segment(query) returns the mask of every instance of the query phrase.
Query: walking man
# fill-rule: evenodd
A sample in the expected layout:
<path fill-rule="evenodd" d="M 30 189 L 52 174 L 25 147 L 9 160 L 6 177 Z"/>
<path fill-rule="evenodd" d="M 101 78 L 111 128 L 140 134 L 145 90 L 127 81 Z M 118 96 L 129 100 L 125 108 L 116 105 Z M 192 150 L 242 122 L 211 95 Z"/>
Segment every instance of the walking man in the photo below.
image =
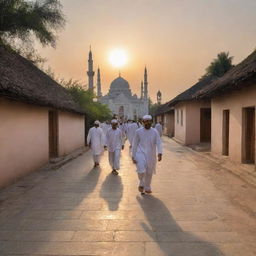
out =
<path fill-rule="evenodd" d="M 105 137 L 102 128 L 99 127 L 100 123 L 99 121 L 95 121 L 94 123 L 94 127 L 90 128 L 87 138 L 87 143 L 91 149 L 92 151 L 94 163 L 94 167 L 95 167 L 99 166 L 100 158 L 100 157 L 102 154 L 104 148 L 105 142 Z"/>
<path fill-rule="evenodd" d="M 158 132 L 160 136 L 161 138 L 162 136 L 163 130 L 162 123 L 160 120 L 155 126 L 155 128 Z"/>
<path fill-rule="evenodd" d="M 159 135 L 155 128 L 151 128 L 152 122 L 152 117 L 149 115 L 145 115 L 143 118 L 143 123 L 144 127 L 136 131 L 132 146 L 132 157 L 133 161 L 137 166 L 137 170 L 139 181 L 139 185 L 138 189 L 141 193 L 145 192 L 149 194 L 152 193 L 151 186 L 151 182 L 153 173 L 155 173 L 156 165 L 156 149 L 158 154 L 158 161 L 162 161 L 162 143 Z"/>
<path fill-rule="evenodd" d="M 121 130 L 118 127 L 118 122 L 115 118 L 111 121 L 111 125 L 112 127 L 108 129 L 106 136 L 106 145 L 108 149 L 109 155 L 109 161 L 110 165 L 112 168 L 112 172 L 114 175 L 118 175 L 117 169 L 118 171 L 120 168 L 120 157 L 121 149 L 124 149 L 123 139 L 123 135 Z"/>
<path fill-rule="evenodd" d="M 128 127 L 127 132 L 127 136 L 130 144 L 130 148 L 131 150 L 133 140 L 135 135 L 136 130 L 140 128 L 139 124 L 137 122 L 133 121 Z"/>

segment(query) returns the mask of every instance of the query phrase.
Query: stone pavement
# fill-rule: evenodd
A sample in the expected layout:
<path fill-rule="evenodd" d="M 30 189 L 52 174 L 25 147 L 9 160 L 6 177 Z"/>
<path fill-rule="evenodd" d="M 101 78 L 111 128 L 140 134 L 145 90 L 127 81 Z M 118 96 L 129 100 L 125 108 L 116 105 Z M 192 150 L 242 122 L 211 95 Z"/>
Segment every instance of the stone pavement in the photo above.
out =
<path fill-rule="evenodd" d="M 0 193 L 0 255 L 27 255 L 31 256 L 40 255 L 70 255 L 158 256 L 166 255 L 177 256 L 215 256 L 219 255 L 236 256 L 256 256 L 256 189 L 212 163 L 169 139 L 164 138 L 164 155 L 163 160 L 158 166 L 157 174 L 153 178 L 153 195 L 141 196 L 137 191 L 137 178 L 135 170 L 127 150 L 122 152 L 120 176 L 111 176 L 106 153 L 103 155 L 101 168 L 92 169 L 92 162 L 90 152 L 84 154 L 56 171 L 33 173 Z"/>

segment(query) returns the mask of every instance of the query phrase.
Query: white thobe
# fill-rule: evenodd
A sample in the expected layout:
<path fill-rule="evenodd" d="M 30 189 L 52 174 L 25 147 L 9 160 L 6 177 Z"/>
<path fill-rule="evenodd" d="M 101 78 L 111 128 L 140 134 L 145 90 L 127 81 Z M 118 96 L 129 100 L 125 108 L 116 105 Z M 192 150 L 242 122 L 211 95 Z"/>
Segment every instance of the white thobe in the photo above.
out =
<path fill-rule="evenodd" d="M 112 169 L 119 170 L 120 168 L 120 154 L 123 143 L 123 137 L 122 132 L 118 127 L 117 129 L 109 128 L 106 135 L 106 144 L 108 148 L 109 156 L 109 162 Z"/>
<path fill-rule="evenodd" d="M 159 135 L 155 128 L 151 128 L 149 129 L 141 128 L 136 131 L 132 146 L 132 156 L 137 162 L 137 170 L 140 183 L 139 185 L 144 187 L 146 191 L 147 190 L 151 190 L 151 186 L 152 174 L 155 173 L 156 165 L 156 153 L 162 154 L 162 143 Z"/>
<path fill-rule="evenodd" d="M 135 134 L 136 130 L 138 130 L 140 128 L 138 124 L 136 123 L 132 123 L 128 126 L 127 131 L 127 137 L 131 146 L 132 146 L 132 144 Z"/>
<path fill-rule="evenodd" d="M 163 129 L 161 124 L 159 123 L 158 122 L 155 126 L 155 128 L 158 132 L 161 138 L 163 131 Z"/>
<path fill-rule="evenodd" d="M 101 126 L 101 127 L 103 131 L 105 136 L 106 136 L 107 131 L 110 127 L 110 125 L 106 123 L 102 123 Z"/>
<path fill-rule="evenodd" d="M 125 144 L 126 136 L 126 127 L 124 123 L 121 125 L 119 125 L 119 127 L 122 132 L 122 144 L 124 145 Z"/>
<path fill-rule="evenodd" d="M 87 138 L 87 143 L 88 145 L 91 144 L 91 148 L 93 156 L 95 162 L 99 163 L 100 157 L 103 151 L 105 143 L 105 137 L 103 131 L 100 127 L 93 127 L 89 130 Z"/>

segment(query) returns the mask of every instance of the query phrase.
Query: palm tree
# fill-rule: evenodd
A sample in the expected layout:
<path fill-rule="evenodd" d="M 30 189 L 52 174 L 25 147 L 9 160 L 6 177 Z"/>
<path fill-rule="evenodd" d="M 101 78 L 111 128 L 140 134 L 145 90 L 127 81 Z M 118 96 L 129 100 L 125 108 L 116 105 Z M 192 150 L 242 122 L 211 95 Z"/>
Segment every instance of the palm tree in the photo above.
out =
<path fill-rule="evenodd" d="M 28 41 L 33 41 L 33 35 L 40 41 L 42 45 L 50 45 L 54 47 L 56 42 L 56 31 L 63 27 L 65 23 L 65 20 L 61 10 L 61 5 L 59 0 L 39 0 L 35 1 L 15 0 L 0 0 L 0 40 L 3 43 L 13 38 L 14 40 L 19 39 L 25 42 Z"/>
<path fill-rule="evenodd" d="M 222 76 L 234 66 L 232 63 L 233 57 L 229 56 L 229 52 L 222 52 L 218 54 L 216 59 L 213 60 L 210 65 L 206 68 L 206 72 L 205 76 L 221 77 Z"/>

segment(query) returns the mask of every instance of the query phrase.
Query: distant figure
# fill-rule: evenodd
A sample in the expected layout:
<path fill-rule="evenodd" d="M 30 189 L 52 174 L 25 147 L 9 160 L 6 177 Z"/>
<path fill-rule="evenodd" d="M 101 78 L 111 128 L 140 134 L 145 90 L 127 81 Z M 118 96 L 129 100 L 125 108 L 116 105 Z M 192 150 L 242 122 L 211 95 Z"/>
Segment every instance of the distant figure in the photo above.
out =
<path fill-rule="evenodd" d="M 127 129 L 127 137 L 129 141 L 130 145 L 130 149 L 132 147 L 132 143 L 135 135 L 136 130 L 140 128 L 139 124 L 137 122 L 133 121 L 134 122 L 130 123 Z"/>
<path fill-rule="evenodd" d="M 141 193 L 145 192 L 149 194 L 152 193 L 151 186 L 151 182 L 153 173 L 155 173 L 156 165 L 156 148 L 158 155 L 158 161 L 162 161 L 162 143 L 159 135 L 155 128 L 151 128 L 152 122 L 152 117 L 149 115 L 144 115 L 143 120 L 144 128 L 138 129 L 135 134 L 133 142 L 132 151 L 132 157 L 133 161 L 137 166 L 137 170 L 139 181 L 139 185 L 138 189 Z"/>
<path fill-rule="evenodd" d="M 101 123 L 100 127 L 101 127 L 104 133 L 105 136 L 107 132 L 107 130 L 111 127 L 109 123 L 110 122 L 105 121 L 107 122 Z"/>
<path fill-rule="evenodd" d="M 111 121 L 111 125 L 112 127 L 108 129 L 106 136 L 106 145 L 108 149 L 109 155 L 109 161 L 110 165 L 112 168 L 112 172 L 114 175 L 118 175 L 117 169 L 118 171 L 120 168 L 120 155 L 121 149 L 124 149 L 123 140 L 123 136 L 122 132 L 118 127 L 118 122 L 115 118 Z"/>
<path fill-rule="evenodd" d="M 155 128 L 158 132 L 160 136 L 161 138 L 162 136 L 163 130 L 162 123 L 160 120 L 155 126 Z"/>
<path fill-rule="evenodd" d="M 104 148 L 105 142 L 105 138 L 103 130 L 99 127 L 100 123 L 99 121 L 95 121 L 94 123 L 94 127 L 90 128 L 87 138 L 87 143 L 91 149 L 93 154 L 94 166 L 95 167 L 99 165 L 100 161 L 100 157 L 102 154 Z"/>

